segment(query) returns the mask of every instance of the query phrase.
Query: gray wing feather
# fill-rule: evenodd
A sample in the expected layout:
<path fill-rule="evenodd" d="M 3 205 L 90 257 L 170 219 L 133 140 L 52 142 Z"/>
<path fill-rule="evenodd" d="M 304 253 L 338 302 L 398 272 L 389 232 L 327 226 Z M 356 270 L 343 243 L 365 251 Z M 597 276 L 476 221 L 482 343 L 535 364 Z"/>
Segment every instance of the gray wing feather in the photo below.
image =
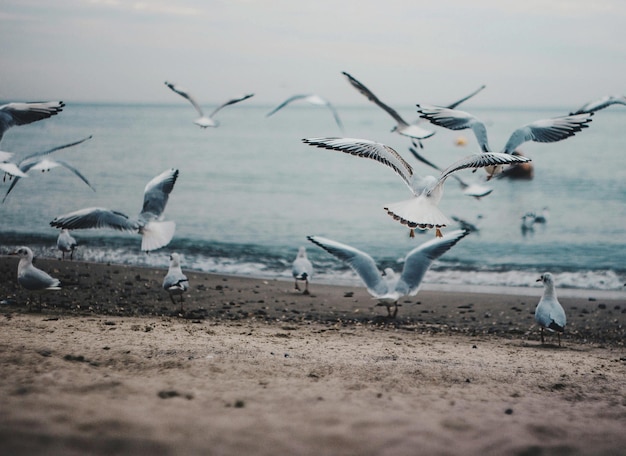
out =
<path fill-rule="evenodd" d="M 209 117 L 211 118 L 219 111 L 225 107 L 245 100 L 255 95 L 253 94 L 247 94 L 240 97 L 234 98 L 227 101 L 221 105 L 216 108 L 210 115 Z"/>
<path fill-rule="evenodd" d="M 121 231 L 137 232 L 142 225 L 136 220 L 132 220 L 122 213 L 103 208 L 86 208 L 56 217 L 50 223 L 51 227 L 62 228 L 66 228 L 71 230 L 80 229 L 89 229 L 108 228 Z"/>
<path fill-rule="evenodd" d="M 158 217 L 163 213 L 170 194 L 178 177 L 179 173 L 178 169 L 173 168 L 165 171 L 151 180 L 146 186 L 144 192 L 144 200 L 142 210 L 140 216 L 148 217 L 149 218 L 153 216 Z"/>

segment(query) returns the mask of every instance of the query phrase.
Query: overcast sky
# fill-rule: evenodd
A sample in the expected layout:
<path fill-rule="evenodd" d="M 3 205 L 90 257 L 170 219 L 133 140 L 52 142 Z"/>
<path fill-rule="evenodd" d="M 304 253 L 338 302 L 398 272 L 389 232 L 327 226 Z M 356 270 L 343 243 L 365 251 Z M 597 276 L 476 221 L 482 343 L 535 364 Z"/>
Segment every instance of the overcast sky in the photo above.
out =
<path fill-rule="evenodd" d="M 416 102 L 446 104 L 485 83 L 488 87 L 472 103 L 487 106 L 576 106 L 605 94 L 626 94 L 626 1 L 620 0 L 424 0 L 308 0 L 143 0 L 1 0 L 0 11 L 0 99 L 16 101 L 59 99 L 67 101 L 152 102 L 180 102 L 162 83 L 168 79 L 188 89 L 202 103 L 218 103 L 241 93 L 255 92 L 254 103 L 275 104 L 295 93 L 316 93 L 339 105 L 368 103 L 341 75 L 342 70 L 350 73 L 390 105 L 405 106 Z"/>

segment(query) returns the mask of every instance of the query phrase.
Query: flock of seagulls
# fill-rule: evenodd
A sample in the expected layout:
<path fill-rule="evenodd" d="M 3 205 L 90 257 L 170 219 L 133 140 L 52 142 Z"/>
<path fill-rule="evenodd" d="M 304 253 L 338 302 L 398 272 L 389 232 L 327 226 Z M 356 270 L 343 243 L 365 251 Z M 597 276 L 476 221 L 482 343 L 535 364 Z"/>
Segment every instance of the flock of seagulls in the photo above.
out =
<path fill-rule="evenodd" d="M 389 267 L 381 272 L 370 255 L 354 247 L 320 236 L 307 236 L 308 240 L 351 267 L 360 278 L 371 295 L 385 308 L 392 319 L 397 315 L 399 297 L 416 295 L 431 264 L 470 233 L 479 229 L 474 225 L 453 217 L 463 228 L 444 234 L 440 230 L 452 222 L 438 209 L 446 179 L 453 176 L 467 195 L 478 199 L 489 195 L 494 189 L 482 184 L 468 184 L 455 174 L 459 170 L 485 168 L 490 178 L 501 173 L 504 165 L 528 164 L 531 160 L 515 150 L 526 141 L 549 143 L 564 140 L 587 128 L 595 112 L 615 104 L 626 105 L 626 96 L 608 96 L 586 104 L 565 116 L 535 121 L 516 129 L 500 152 L 491 152 L 485 124 L 473 115 L 455 108 L 483 90 L 482 86 L 467 96 L 445 107 L 417 103 L 418 122 L 409 123 L 350 74 L 343 72 L 349 83 L 363 95 L 390 115 L 397 122 L 392 131 L 411 139 L 413 145 L 408 149 L 416 159 L 439 172 L 437 176 L 417 174 L 409 163 L 390 146 L 370 140 L 341 137 L 304 138 L 301 142 L 314 147 L 333 150 L 376 161 L 392 169 L 411 190 L 412 199 L 385 205 L 384 209 L 393 219 L 408 227 L 413 238 L 415 229 L 426 230 L 435 229 L 436 237 L 413 249 L 405 256 L 403 268 L 399 275 Z M 105 228 L 140 234 L 142 251 L 149 252 L 168 245 L 176 230 L 176 222 L 163 220 L 163 212 L 179 175 L 179 169 L 169 168 L 150 180 L 144 190 L 142 209 L 134 219 L 118 211 L 97 207 L 84 208 L 54 218 L 49 225 L 61 229 L 56 243 L 64 258 L 67 253 L 72 260 L 77 243 L 69 230 Z M 425 121 L 435 126 L 453 130 L 472 129 L 481 152 L 460 159 L 443 170 L 426 158 L 416 149 L 423 149 L 423 141 L 436 133 L 417 124 Z M 12 162 L 13 153 L 0 151 L 0 170 L 12 180 L 3 202 L 21 178 L 29 177 L 29 172 L 37 170 L 44 172 L 57 167 L 67 168 L 95 192 L 93 185 L 73 166 L 62 160 L 49 158 L 53 152 L 89 141 L 90 137 L 30 155 L 17 162 Z M 58 114 L 66 104 L 59 101 L 33 103 L 10 103 L 0 106 L 0 139 L 9 128 L 38 121 Z M 544 343 L 544 330 L 555 332 L 560 336 L 566 326 L 566 315 L 557 298 L 553 274 L 545 273 L 537 280 L 543 282 L 544 290 L 535 312 L 535 319 L 541 329 L 541 342 Z M 60 289 L 62 282 L 33 265 L 33 251 L 24 245 L 11 254 L 20 257 L 17 272 L 18 283 L 25 289 L 36 293 Z M 173 305 L 178 295 L 182 313 L 185 292 L 189 289 L 189 280 L 181 270 L 181 257 L 171 252 L 169 268 L 161 286 L 169 295 Z M 250 98 L 255 94 L 248 94 L 231 99 L 220 105 L 208 116 L 187 90 L 166 81 L 167 87 L 190 102 L 199 115 L 193 122 L 202 128 L 217 127 L 219 123 L 214 116 L 222 109 Z M 304 294 L 309 294 L 309 282 L 313 275 L 313 266 L 303 245 L 292 264 L 292 274 L 296 290 L 300 290 L 299 282 L 304 282 Z M 271 116 L 291 103 L 301 101 L 328 108 L 341 131 L 345 130 L 339 114 L 330 102 L 315 94 L 300 94 L 289 97 L 265 116 Z M 527 213 L 523 217 L 523 227 L 546 222 L 548 211 L 545 207 L 542 214 Z"/>

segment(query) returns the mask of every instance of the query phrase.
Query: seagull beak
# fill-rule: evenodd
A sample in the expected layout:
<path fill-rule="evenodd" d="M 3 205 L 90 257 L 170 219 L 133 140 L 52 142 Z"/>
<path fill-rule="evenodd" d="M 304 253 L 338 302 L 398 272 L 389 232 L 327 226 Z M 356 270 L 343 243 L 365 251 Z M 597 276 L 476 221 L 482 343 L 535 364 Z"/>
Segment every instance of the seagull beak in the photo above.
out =
<path fill-rule="evenodd" d="M 540 277 L 535 281 L 537 282 L 541 282 L 542 281 L 542 277 Z"/>

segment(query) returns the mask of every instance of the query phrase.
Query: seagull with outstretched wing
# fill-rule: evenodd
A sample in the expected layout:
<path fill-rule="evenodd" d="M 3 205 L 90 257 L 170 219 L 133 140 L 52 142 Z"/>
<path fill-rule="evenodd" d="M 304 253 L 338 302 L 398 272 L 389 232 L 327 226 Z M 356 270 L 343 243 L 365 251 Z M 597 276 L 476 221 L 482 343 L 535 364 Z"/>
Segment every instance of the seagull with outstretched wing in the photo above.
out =
<path fill-rule="evenodd" d="M 379 270 L 373 258 L 368 254 L 348 245 L 319 236 L 308 236 L 307 239 L 349 265 L 359 276 L 364 283 L 369 293 L 387 308 L 389 317 L 395 318 L 398 310 L 397 301 L 404 296 L 413 296 L 418 293 L 424 276 L 434 261 L 454 246 L 463 238 L 468 235 L 470 231 L 456 230 L 440 238 L 436 238 L 426 242 L 410 251 L 405 257 L 402 273 L 398 275 L 390 268 L 386 268 L 383 275 Z M 394 313 L 391 312 L 391 306 L 395 306 Z"/>
<path fill-rule="evenodd" d="M 492 153 L 484 153 L 471 155 L 455 162 L 441 173 L 439 177 L 429 176 L 420 176 L 415 174 L 412 167 L 391 147 L 381 143 L 363 139 L 341 138 L 310 138 L 301 140 L 305 143 L 320 148 L 335 150 L 360 157 L 372 159 L 391 168 L 405 183 L 414 195 L 411 199 L 396 203 L 388 204 L 385 208 L 386 212 L 396 220 L 410 228 L 410 236 L 413 237 L 415 228 L 426 230 L 436 228 L 436 236 L 441 237 L 440 228 L 447 226 L 450 222 L 446 216 L 439 210 L 438 205 L 443 195 L 443 186 L 447 178 L 454 173 L 463 169 L 491 166 L 531 161 L 527 158 L 508 154 Z"/>
<path fill-rule="evenodd" d="M 79 210 L 56 217 L 49 224 L 54 227 L 69 230 L 107 228 L 122 231 L 139 233 L 142 237 L 141 250 L 148 252 L 165 246 L 172 240 L 176 226 L 174 221 L 162 221 L 163 213 L 171 192 L 180 172 L 173 168 L 165 171 L 148 182 L 144 190 L 144 198 L 142 210 L 136 218 L 131 218 L 120 212 L 104 208 L 93 207 Z"/>
<path fill-rule="evenodd" d="M 205 115 L 201 107 L 189 93 L 189 92 L 176 84 L 165 81 L 165 85 L 173 91 L 189 101 L 200 115 L 200 117 L 193 121 L 202 128 L 213 127 L 218 127 L 220 122 L 213 118 L 219 111 L 227 106 L 243 101 L 255 95 L 253 94 L 247 94 L 233 98 L 220 105 L 208 116 Z"/>
<path fill-rule="evenodd" d="M 51 117 L 61 112 L 65 104 L 61 101 L 53 101 L 49 102 L 13 102 L 0 106 L 0 141 L 5 133 L 11 127 L 29 124 L 41 120 Z"/>

